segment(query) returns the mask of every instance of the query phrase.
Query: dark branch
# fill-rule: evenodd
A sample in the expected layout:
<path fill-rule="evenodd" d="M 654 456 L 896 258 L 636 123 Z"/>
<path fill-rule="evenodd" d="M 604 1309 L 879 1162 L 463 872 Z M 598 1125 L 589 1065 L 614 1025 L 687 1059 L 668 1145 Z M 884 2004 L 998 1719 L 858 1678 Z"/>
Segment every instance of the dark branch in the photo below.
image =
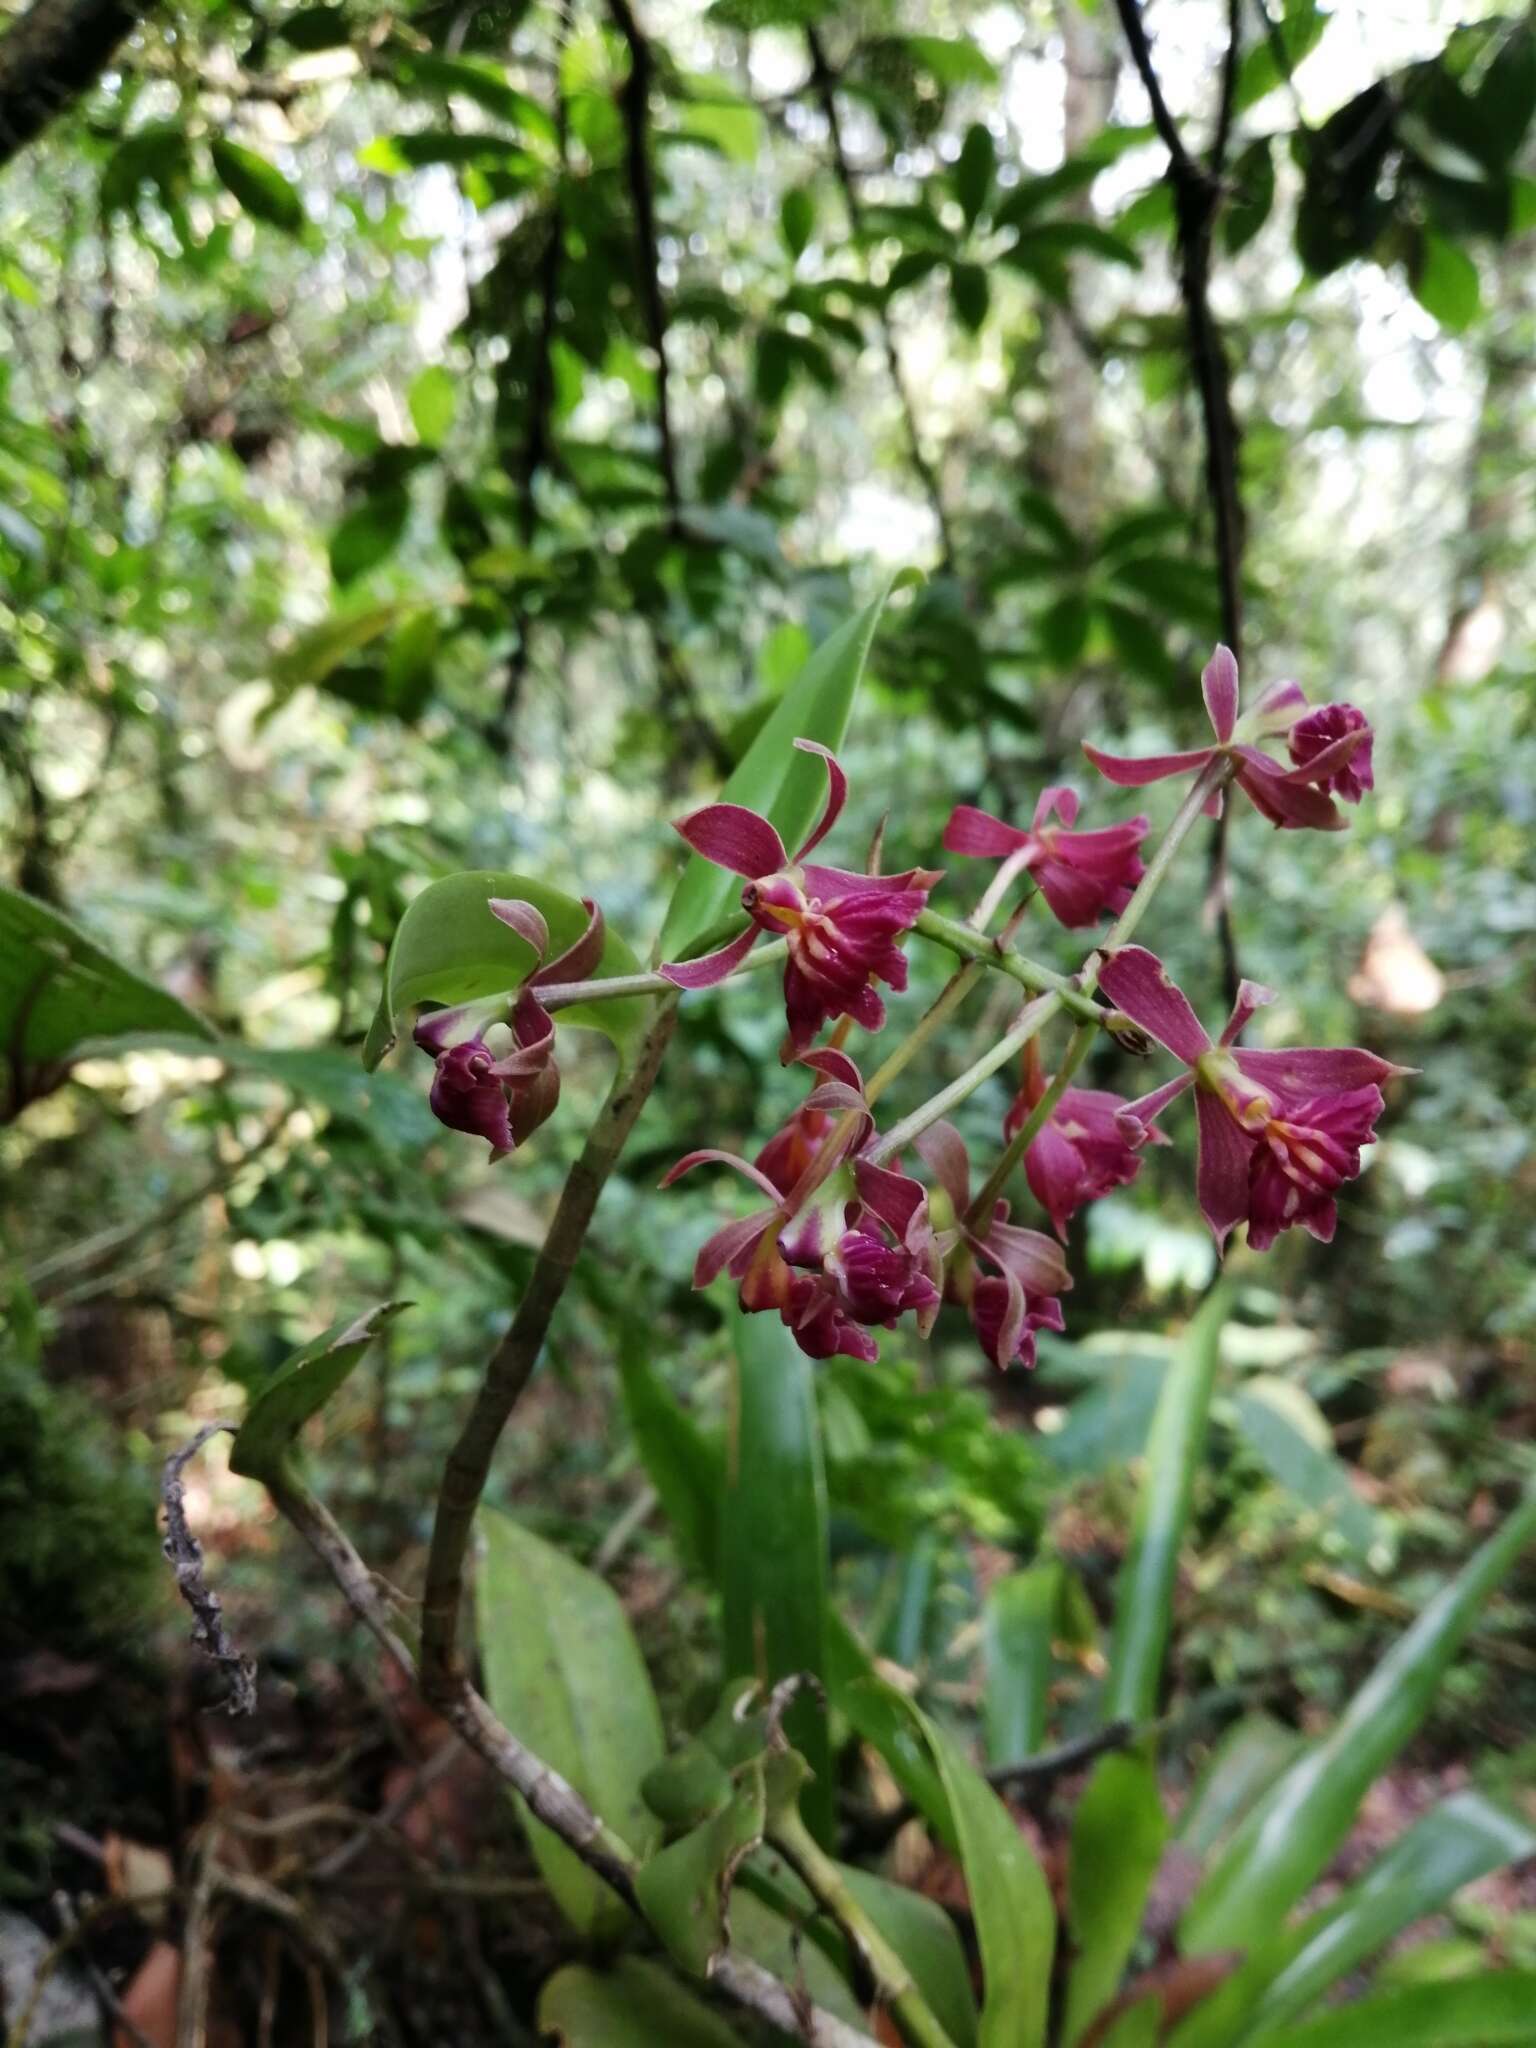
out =
<path fill-rule="evenodd" d="M 219 1596 L 207 1585 L 203 1552 L 187 1521 L 183 1469 L 212 1436 L 228 1430 L 233 1435 L 234 1425 L 218 1421 L 203 1427 L 190 1442 L 167 1458 L 163 1471 L 162 1494 L 167 1527 L 162 1549 L 173 1570 L 178 1589 L 194 1615 L 193 1642 L 226 1671 L 231 1684 L 226 1706 L 232 1716 L 250 1715 L 257 1703 L 255 1662 L 237 1651 L 226 1630 Z"/>
<path fill-rule="evenodd" d="M 1243 652 L 1242 568 L 1246 537 L 1239 474 L 1239 432 L 1231 401 L 1229 364 L 1209 300 L 1211 251 L 1234 121 L 1241 40 L 1241 0 L 1229 0 L 1229 30 L 1214 141 L 1206 163 L 1191 153 L 1164 97 L 1146 33 L 1139 0 L 1115 0 L 1129 52 L 1149 100 L 1155 126 L 1169 153 L 1178 235 L 1181 293 L 1186 319 L 1189 352 L 1203 417 L 1207 484 L 1214 520 L 1223 639 L 1241 664 Z M 1226 811 L 1212 829 L 1208 867 L 1207 909 L 1216 926 L 1227 998 L 1236 1001 L 1240 975 L 1230 909 L 1226 856 Z"/>
<path fill-rule="evenodd" d="M 36 137 L 47 124 L 91 87 L 108 65 L 119 45 L 150 11 L 150 0 L 38 0 L 14 22 L 0 42 L 0 167 Z"/>
<path fill-rule="evenodd" d="M 1118 1720 L 1012 1765 L 995 1768 L 986 1774 L 994 1788 L 1035 1797 L 1062 1778 L 1103 1754 L 1128 1747 L 1139 1735 L 1136 1726 L 1128 1720 Z M 917 1817 L 918 1808 L 909 1801 L 887 1812 L 860 1811 L 849 1815 L 852 1843 L 860 1853 L 875 1853 L 887 1846 L 907 1823 Z"/>
<path fill-rule="evenodd" d="M 658 236 L 649 141 L 649 94 L 655 67 L 651 47 L 628 0 L 609 0 L 610 12 L 628 48 L 631 68 L 620 98 L 626 128 L 628 177 L 636 227 L 638 281 L 649 341 L 656 360 L 655 374 L 660 461 L 669 518 L 675 530 L 681 523 L 682 502 L 671 416 L 667 346 L 667 313 L 660 282 Z"/>

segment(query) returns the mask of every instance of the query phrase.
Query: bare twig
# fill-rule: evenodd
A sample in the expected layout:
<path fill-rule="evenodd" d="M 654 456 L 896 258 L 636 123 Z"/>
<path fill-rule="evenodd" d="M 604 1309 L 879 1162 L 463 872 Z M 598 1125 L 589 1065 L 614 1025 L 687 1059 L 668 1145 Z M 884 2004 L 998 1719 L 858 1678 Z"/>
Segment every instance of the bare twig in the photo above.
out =
<path fill-rule="evenodd" d="M 197 1873 L 189 1900 L 182 1943 L 183 1958 L 176 2017 L 176 2048 L 206 2048 L 208 2011 L 212 1987 L 213 1915 L 217 1873 L 216 1849 L 219 1827 L 216 1821 L 205 1830 L 199 1845 Z"/>
<path fill-rule="evenodd" d="M 1130 1746 L 1141 1732 L 1130 1721 L 1119 1720 L 1014 1764 L 988 1770 L 988 1781 L 999 1790 L 1037 1796 L 1056 1781 L 1103 1754 Z M 855 1810 L 847 1816 L 851 1835 L 862 1853 L 875 1853 L 887 1846 L 901 1829 L 918 1816 L 918 1808 L 908 1800 L 887 1811 Z"/>
<path fill-rule="evenodd" d="M 636 1906 L 633 1880 L 637 1866 L 632 1850 L 592 1811 L 563 1777 L 531 1752 L 499 1722 L 487 1704 L 462 1678 L 442 1711 L 459 1734 L 525 1800 L 529 1808 L 632 1907 Z M 406 1677 L 420 1685 L 420 1676 L 393 1625 L 374 1576 L 325 1506 L 290 1474 L 268 1483 L 276 1505 L 316 1552 L 355 1613 Z M 729 1997 L 815 2048 L 873 2048 L 869 2037 L 802 1999 L 760 1966 L 728 1947 L 714 1965 L 710 1981 Z"/>
<path fill-rule="evenodd" d="M 213 1436 L 222 1432 L 234 1433 L 234 1424 L 218 1420 L 203 1427 L 188 1444 L 166 1459 L 161 1488 L 167 1526 L 162 1551 L 172 1566 L 178 1589 L 194 1615 L 193 1642 L 228 1673 L 231 1688 L 225 1704 L 232 1717 L 250 1715 L 256 1707 L 256 1664 L 236 1649 L 224 1623 L 220 1598 L 206 1583 L 204 1554 L 187 1521 L 183 1469 Z"/>
<path fill-rule="evenodd" d="M 682 501 L 670 406 L 666 305 L 661 289 L 654 188 L 649 141 L 649 94 L 655 66 L 650 44 L 629 0 L 609 0 L 609 11 L 629 51 L 630 69 L 621 97 L 627 144 L 627 169 L 636 228 L 638 284 L 651 348 L 655 357 L 656 403 L 660 464 L 669 518 L 675 530 L 681 523 Z"/>
<path fill-rule="evenodd" d="M 1213 510 L 1223 639 L 1241 663 L 1243 634 L 1242 565 L 1246 537 L 1238 465 L 1239 433 L 1231 402 L 1229 366 L 1209 298 L 1211 250 L 1235 116 L 1241 37 L 1241 0 L 1228 0 L 1228 30 L 1214 140 L 1204 162 L 1188 148 L 1164 96 L 1142 18 L 1141 0 L 1115 0 L 1129 52 L 1149 99 L 1154 125 L 1170 156 L 1169 175 L 1174 195 L 1180 263 L 1180 287 L 1186 319 L 1190 358 L 1199 394 L 1204 428 L 1207 484 Z M 1226 858 L 1228 813 L 1225 808 L 1211 830 L 1206 907 L 1216 929 L 1228 1001 L 1236 1001 L 1240 975 L 1231 911 Z"/>

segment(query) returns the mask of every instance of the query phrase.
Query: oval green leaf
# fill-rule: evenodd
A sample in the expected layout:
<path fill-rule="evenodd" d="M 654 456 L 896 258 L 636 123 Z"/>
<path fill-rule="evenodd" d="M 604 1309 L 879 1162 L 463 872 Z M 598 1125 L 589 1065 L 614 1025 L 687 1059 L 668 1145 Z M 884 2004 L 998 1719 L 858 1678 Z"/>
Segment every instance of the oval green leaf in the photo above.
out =
<path fill-rule="evenodd" d="M 536 964 L 531 946 L 489 911 L 490 898 L 517 898 L 534 904 L 549 925 L 551 958 L 575 941 L 587 925 L 587 912 L 578 900 L 535 879 L 506 870 L 463 871 L 429 885 L 408 905 L 395 934 L 386 965 L 384 991 L 364 1048 L 364 1066 L 371 1071 L 396 1042 L 403 1012 L 424 1001 L 455 1004 L 514 990 Z M 644 1005 L 632 998 L 575 1004 L 558 1012 L 558 1023 L 600 1030 L 623 1049 L 641 1024 Z M 628 945 L 609 929 L 596 974 L 601 977 L 636 973 L 639 965 Z"/>
<path fill-rule="evenodd" d="M 476 1588 L 477 1627 L 488 1697 L 497 1715 L 528 1748 L 565 1777 L 593 1810 L 640 1856 L 655 1848 L 661 1828 L 640 1794 L 641 1780 L 665 1753 L 661 1719 L 650 1680 L 621 1604 L 609 1585 L 506 1515 L 485 1508 L 479 1518 L 486 1549 Z M 619 1934 L 630 1922 L 615 1893 L 519 1804 L 531 1850 L 558 1905 L 581 1934 L 599 1939 Z"/>

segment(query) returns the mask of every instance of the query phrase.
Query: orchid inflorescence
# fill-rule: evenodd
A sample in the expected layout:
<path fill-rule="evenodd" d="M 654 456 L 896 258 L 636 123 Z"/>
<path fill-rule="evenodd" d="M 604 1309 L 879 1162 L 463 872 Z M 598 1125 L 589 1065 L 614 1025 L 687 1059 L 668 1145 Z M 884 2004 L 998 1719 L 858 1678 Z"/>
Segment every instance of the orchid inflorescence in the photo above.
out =
<path fill-rule="evenodd" d="M 829 789 L 821 821 L 792 857 L 769 819 L 733 802 L 705 805 L 675 823 L 692 851 L 741 879 L 745 926 L 716 951 L 636 978 L 622 993 L 711 987 L 742 971 L 764 934 L 782 943 L 787 1030 L 780 1056 L 814 1076 L 800 1107 L 751 1160 L 715 1146 L 690 1152 L 665 1175 L 664 1187 L 702 1164 L 728 1164 L 757 1190 L 763 1205 L 713 1231 L 696 1257 L 695 1287 L 729 1273 L 745 1312 L 776 1312 L 809 1356 L 877 1357 L 875 1334 L 909 1316 L 926 1336 L 946 1299 L 966 1309 L 983 1352 L 998 1366 L 1034 1363 L 1036 1330 L 1063 1328 L 1060 1297 L 1073 1285 L 1061 1245 L 1078 1210 L 1136 1177 L 1148 1146 L 1170 1142 L 1159 1121 L 1178 1097 L 1195 1092 L 1198 1202 L 1221 1250 L 1239 1222 L 1258 1251 L 1296 1225 L 1325 1242 L 1335 1234 L 1337 1189 L 1357 1175 L 1384 1106 L 1383 1083 L 1408 1071 L 1362 1049 L 1251 1051 L 1239 1043 L 1248 1020 L 1274 993 L 1246 980 L 1215 1044 L 1154 954 L 1128 941 L 1178 844 L 1201 813 L 1218 816 L 1231 783 L 1277 828 L 1336 830 L 1372 784 L 1372 729 L 1359 711 L 1342 702 L 1310 709 L 1298 684 L 1277 682 L 1240 715 L 1237 661 L 1219 645 L 1201 676 L 1213 745 L 1138 759 L 1084 750 L 1108 781 L 1127 788 L 1188 774 L 1195 784 L 1150 865 L 1141 858 L 1147 818 L 1078 831 L 1079 796 L 1064 786 L 1045 789 L 1026 828 L 960 804 L 942 835 L 947 852 L 1003 863 L 967 926 L 955 926 L 927 908 L 942 873 L 917 867 L 892 876 L 823 866 L 807 859 L 832 831 L 846 803 L 848 781 L 831 751 L 805 738 L 794 743 L 824 761 Z M 536 964 L 518 990 L 425 1017 L 414 1035 L 437 1060 L 431 1106 L 445 1124 L 487 1138 L 497 1158 L 519 1146 L 556 1107 L 555 1024 L 539 993 L 589 978 L 603 949 L 600 912 L 568 952 L 545 964 L 548 930 L 531 904 L 494 899 L 488 909 L 532 945 Z M 962 981 L 990 957 L 1038 992 L 994 1049 L 886 1135 L 879 1134 L 873 1104 L 881 1086 L 939 1026 Z M 902 940 L 916 928 L 970 963 L 868 1084 L 845 1046 L 852 1027 L 878 1032 L 887 1013 L 876 983 L 901 993 L 908 983 Z M 1020 875 L 1065 928 L 1115 921 L 1070 982 L 1005 952 L 1022 905 L 999 940 L 979 943 L 980 928 Z M 1020 1086 L 1003 1122 L 1004 1153 L 974 1200 L 965 1144 L 944 1113 L 1018 1051 Z M 1135 1101 L 1070 1082 L 1098 1027 L 1126 1045 L 1163 1047 L 1183 1071 Z M 1003 1187 L 1018 1164 L 1054 1235 L 1013 1222 Z M 1068 1013 L 1078 1026 L 1052 1078 L 1040 1059 L 1040 1034 L 1055 1015 Z M 905 1172 L 899 1154 L 911 1144 L 931 1183 Z M 1288 763 L 1265 750 L 1283 740 Z"/>

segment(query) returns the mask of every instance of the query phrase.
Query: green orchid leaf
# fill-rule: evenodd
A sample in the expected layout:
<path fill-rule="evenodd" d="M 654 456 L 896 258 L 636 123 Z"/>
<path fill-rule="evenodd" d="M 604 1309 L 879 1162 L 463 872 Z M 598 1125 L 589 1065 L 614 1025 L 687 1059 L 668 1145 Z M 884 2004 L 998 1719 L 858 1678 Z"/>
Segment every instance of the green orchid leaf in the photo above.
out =
<path fill-rule="evenodd" d="M 1377 2048 L 1377 2044 L 1390 2044 L 1390 2048 L 1507 2048 L 1530 2048 L 1536 2016 L 1536 1971 L 1496 1972 L 1384 1994 L 1335 2009 L 1313 2021 L 1265 2036 L 1265 2048 Z"/>
<path fill-rule="evenodd" d="M 741 805 L 769 818 L 792 856 L 816 821 L 826 793 L 826 771 L 820 759 L 793 748 L 795 738 L 806 737 L 834 749 L 842 743 L 889 587 L 878 598 L 822 641 L 777 704 L 721 792 L 720 801 Z M 670 902 L 658 942 L 658 956 L 671 961 L 681 957 L 732 912 L 740 896 L 741 879 L 691 854 Z"/>
<path fill-rule="evenodd" d="M 564 1966 L 547 1981 L 540 1996 L 537 2017 L 540 2034 L 566 2048 L 655 2048 L 664 2041 L 668 2048 L 740 2048 L 740 2036 L 727 2022 L 658 1965 L 636 1956 L 621 1957 L 611 1969 L 600 1972 L 580 1963 Z"/>
<path fill-rule="evenodd" d="M 1365 1682 L 1328 1735 L 1305 1751 L 1246 1817 L 1204 1879 L 1184 1918 L 1180 1936 L 1187 1954 L 1246 1948 L 1268 1937 L 1329 1862 L 1350 1828 L 1367 1790 L 1421 1725 L 1441 1682 L 1489 1595 L 1536 1533 L 1536 1492 L 1534 1485 L 1504 1524 L 1427 1606 Z"/>
<path fill-rule="evenodd" d="M 453 875 L 431 884 L 410 902 L 397 928 L 385 968 L 385 987 L 363 1051 L 365 1069 L 375 1068 L 397 1040 L 406 1011 L 423 1001 L 452 1005 L 516 989 L 537 964 L 531 945 L 489 911 L 490 898 L 514 898 L 531 903 L 545 918 L 550 933 L 550 960 L 574 943 L 586 928 L 589 915 L 580 901 L 537 880 L 506 870 L 474 870 Z M 558 1025 L 598 1029 L 624 1049 L 643 1024 L 644 1003 L 623 998 L 570 1005 L 558 1012 Z M 636 973 L 639 963 L 625 942 L 609 929 L 595 974 L 599 978 Z"/>
<path fill-rule="evenodd" d="M 1138 1933 L 1168 1829 L 1151 1755 L 1128 1752 L 1101 1757 L 1074 1813 L 1069 1871 L 1068 1920 L 1074 1957 L 1068 1974 L 1063 2040 L 1071 2048 L 1115 1994 Z"/>
<path fill-rule="evenodd" d="M 262 1480 L 279 1475 L 303 1426 L 334 1396 L 363 1357 L 381 1328 L 411 1304 L 399 1301 L 378 1305 L 356 1318 L 335 1325 L 278 1370 L 258 1391 L 230 1452 L 230 1468 L 240 1475 Z"/>
<path fill-rule="evenodd" d="M 991 1589 L 986 1600 L 983 1623 L 984 1682 L 983 1711 L 988 1761 L 995 1768 L 1025 1761 L 1043 1746 L 1046 1733 L 1046 1695 L 1053 1664 L 1052 1645 L 1057 1633 L 1056 1620 L 1062 1592 L 1063 1568 L 1053 1561 L 1002 1577 Z"/>
<path fill-rule="evenodd" d="M 662 1830 L 639 1790 L 646 1774 L 664 1755 L 664 1739 L 654 1691 L 624 1610 L 609 1585 L 506 1515 L 484 1508 L 479 1519 L 487 1550 L 477 1580 L 478 1635 L 490 1704 L 519 1740 L 566 1778 L 593 1810 L 641 1857 L 656 1847 Z M 531 1850 L 555 1900 L 580 1934 L 597 1939 L 615 1936 L 629 1923 L 625 1907 L 565 1844 L 521 1808 Z"/>
<path fill-rule="evenodd" d="M 974 1918 L 984 1977 L 984 1993 L 977 2037 L 978 2048 L 1041 2048 L 1046 2036 L 1052 1964 L 1056 1940 L 1056 1916 L 1049 1885 L 1021 1828 L 993 1789 L 940 1727 L 909 1702 L 907 1708 L 936 1764 L 954 1820 Z"/>
<path fill-rule="evenodd" d="M 720 1524 L 720 1573 L 727 1672 L 755 1678 L 765 1689 L 790 1675 L 809 1674 L 825 1683 L 827 1666 L 827 1501 L 812 1363 L 776 1316 L 747 1314 L 731 1309 L 736 1392 L 735 1425 L 727 1460 Z M 790 1741 L 807 1758 L 815 1775 L 804 1802 L 808 1826 L 822 1843 L 830 1840 L 833 1820 L 831 1755 L 825 1710 L 807 1693 L 790 1707 L 784 1726 Z"/>
<path fill-rule="evenodd" d="M 1106 1718 L 1144 1722 L 1155 1714 L 1164 1655 L 1172 1626 L 1179 1556 L 1204 1446 L 1227 1301 L 1225 1289 L 1217 1288 L 1191 1323 L 1162 1387 L 1146 1447 L 1143 1478 L 1130 1545 L 1117 1585 L 1108 1679 L 1103 1708 Z"/>

